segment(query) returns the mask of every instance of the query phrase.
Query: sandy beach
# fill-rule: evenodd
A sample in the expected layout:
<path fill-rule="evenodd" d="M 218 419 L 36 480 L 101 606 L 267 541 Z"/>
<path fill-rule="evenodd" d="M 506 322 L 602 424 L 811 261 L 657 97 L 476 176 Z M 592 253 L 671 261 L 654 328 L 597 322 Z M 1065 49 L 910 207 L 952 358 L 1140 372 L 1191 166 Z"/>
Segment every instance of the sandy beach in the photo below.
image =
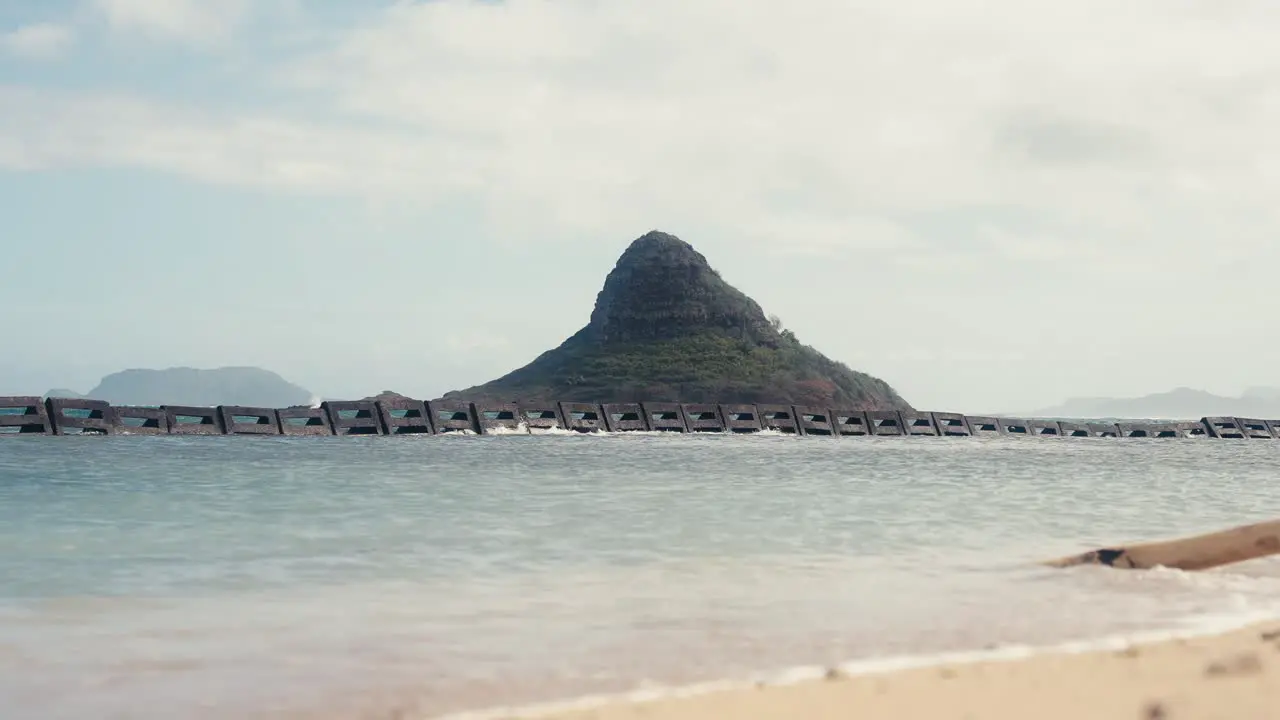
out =
<path fill-rule="evenodd" d="M 916 718 L 970 720 L 1108 720 L 1113 719 L 1240 720 L 1280 717 L 1280 621 L 1272 621 L 1219 635 L 1132 645 L 1122 650 L 1036 655 L 1025 659 L 975 662 L 852 676 L 833 671 L 825 679 L 778 686 L 766 685 L 639 702 L 624 702 L 542 716 L 556 720 L 717 720 L 731 718 L 736 720 Z"/>

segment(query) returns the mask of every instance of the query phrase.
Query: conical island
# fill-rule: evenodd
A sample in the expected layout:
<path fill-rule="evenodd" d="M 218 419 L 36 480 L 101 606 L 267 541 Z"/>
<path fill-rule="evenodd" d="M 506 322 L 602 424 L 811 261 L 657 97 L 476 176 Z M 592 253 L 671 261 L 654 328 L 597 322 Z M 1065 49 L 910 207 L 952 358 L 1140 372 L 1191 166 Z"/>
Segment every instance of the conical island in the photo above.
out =
<path fill-rule="evenodd" d="M 776 403 L 856 409 L 912 409 L 885 381 L 851 369 L 822 355 L 767 318 L 759 304 L 726 282 L 691 245 L 670 234 L 654 231 L 635 240 L 618 260 L 599 293 L 588 324 L 556 348 L 539 355 L 533 362 L 491 382 L 446 394 L 444 398 L 496 402 L 519 401 Z"/>

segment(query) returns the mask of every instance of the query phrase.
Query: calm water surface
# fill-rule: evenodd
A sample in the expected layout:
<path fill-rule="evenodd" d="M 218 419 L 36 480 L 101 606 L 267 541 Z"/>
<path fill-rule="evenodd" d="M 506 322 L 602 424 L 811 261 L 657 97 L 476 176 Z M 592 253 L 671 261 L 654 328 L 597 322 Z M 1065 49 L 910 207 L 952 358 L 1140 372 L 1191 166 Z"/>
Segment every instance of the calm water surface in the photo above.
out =
<path fill-rule="evenodd" d="M 462 710 L 775 672 L 792 666 L 980 648 L 1001 643 L 1045 644 L 1112 634 L 1187 627 L 1209 619 L 1280 610 L 1280 564 L 1266 559 L 1204 574 L 1046 570 L 1032 562 L 1098 544 L 1202 531 L 1280 515 L 1280 442 L 1047 439 L 851 439 L 631 435 L 613 436 L 353 438 L 13 438 L 0 441 L 0 705 L 7 720 L 81 718 L 391 717 L 430 717 Z"/>

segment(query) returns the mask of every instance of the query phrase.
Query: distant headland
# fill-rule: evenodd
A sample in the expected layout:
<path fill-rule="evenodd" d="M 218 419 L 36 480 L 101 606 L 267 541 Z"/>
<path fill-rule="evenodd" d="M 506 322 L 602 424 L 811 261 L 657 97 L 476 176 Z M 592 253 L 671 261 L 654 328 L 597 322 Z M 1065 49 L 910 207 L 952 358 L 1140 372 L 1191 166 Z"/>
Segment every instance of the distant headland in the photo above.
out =
<path fill-rule="evenodd" d="M 86 394 L 64 389 L 49 390 L 45 397 L 92 399 L 124 406 L 180 405 L 205 406 L 232 405 L 286 407 L 312 404 L 317 400 L 310 391 L 288 381 L 276 373 L 256 367 L 228 367 L 209 369 L 177 367 L 165 369 L 130 369 L 108 375 L 94 388 Z"/>

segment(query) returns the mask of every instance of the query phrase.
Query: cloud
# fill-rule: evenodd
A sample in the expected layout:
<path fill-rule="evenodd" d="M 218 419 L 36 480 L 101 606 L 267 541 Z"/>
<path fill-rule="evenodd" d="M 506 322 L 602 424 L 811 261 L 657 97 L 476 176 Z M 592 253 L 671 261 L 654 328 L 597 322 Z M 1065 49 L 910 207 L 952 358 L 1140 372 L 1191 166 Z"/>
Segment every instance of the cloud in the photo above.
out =
<path fill-rule="evenodd" d="M 25 26 L 0 35 L 0 50 L 25 59 L 42 60 L 57 58 L 73 45 L 76 37 L 74 31 L 66 26 L 50 23 L 39 23 Z"/>
<path fill-rule="evenodd" d="M 22 102 L 21 112 L 0 121 L 12 147 L 0 146 L 0 162 L 13 167 L 143 167 L 218 182 L 292 191 L 337 193 L 418 204 L 466 198 L 481 205 L 499 234 L 613 233 L 620 227 L 702 228 L 818 252 L 921 250 L 921 242 L 990 251 L 978 227 L 921 231 L 922 216 L 1011 207 L 1054 229 L 1032 237 L 1063 237 L 1091 253 L 1061 253 L 1063 262 L 1087 262 L 1109 247 L 1189 258 L 1195 232 L 1231 228 L 1238 252 L 1267 252 L 1280 220 L 1280 147 L 1258 142 L 1280 123 L 1280 51 L 1271 40 L 1280 24 L 1272 4 L 1245 0 L 1209 4 L 1150 0 L 1065 3 L 805 0 L 780 6 L 704 0 L 652 0 L 641 5 L 514 0 L 498 3 L 437 0 L 394 3 L 279 64 L 257 66 L 243 81 L 274 93 L 272 109 L 186 109 L 146 95 L 69 96 L 9 87 L 0 102 Z M 180 40 L 230 31 L 247 13 L 245 1 L 94 0 L 113 25 Z"/>
<path fill-rule="evenodd" d="M 102 15 L 113 29 L 136 32 L 155 38 L 201 44 L 223 38 L 245 18 L 249 10 L 248 0 L 90 0 L 91 8 Z"/>

